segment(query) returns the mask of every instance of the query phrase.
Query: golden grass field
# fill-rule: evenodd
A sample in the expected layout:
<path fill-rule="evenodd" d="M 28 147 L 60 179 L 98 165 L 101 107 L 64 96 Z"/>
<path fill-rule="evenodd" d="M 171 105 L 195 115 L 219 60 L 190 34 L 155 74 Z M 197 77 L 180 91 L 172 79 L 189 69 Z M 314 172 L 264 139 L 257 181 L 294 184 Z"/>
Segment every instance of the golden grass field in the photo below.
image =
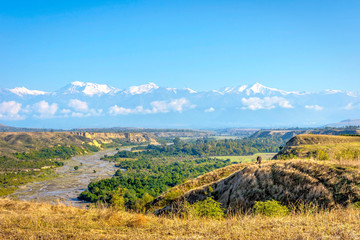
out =
<path fill-rule="evenodd" d="M 36 203 L 15 201 L 7 199 L 0 199 L 0 239 L 7 239 L 360 239 L 360 210 L 351 208 L 339 208 L 327 211 L 321 211 L 317 213 L 292 213 L 283 217 L 267 217 L 259 215 L 237 215 L 222 220 L 182 218 L 176 217 L 157 217 L 153 215 L 146 215 L 119 211 L 113 208 L 83 209 L 61 205 L 52 205 L 44 203 Z"/>

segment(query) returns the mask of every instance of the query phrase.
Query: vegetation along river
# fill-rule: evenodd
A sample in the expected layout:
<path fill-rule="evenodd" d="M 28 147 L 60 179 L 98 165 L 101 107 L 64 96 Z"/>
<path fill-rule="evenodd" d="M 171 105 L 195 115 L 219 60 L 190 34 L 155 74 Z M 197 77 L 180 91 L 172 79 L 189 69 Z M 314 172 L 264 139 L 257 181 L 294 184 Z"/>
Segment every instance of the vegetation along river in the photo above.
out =
<path fill-rule="evenodd" d="M 59 201 L 69 205 L 81 207 L 87 205 L 76 198 L 82 191 L 86 189 L 90 181 L 110 177 L 119 169 L 115 167 L 113 162 L 110 162 L 101 160 L 99 159 L 105 155 L 113 155 L 118 151 L 114 149 L 107 149 L 109 150 L 100 151 L 90 155 L 83 155 L 72 157 L 71 159 L 64 161 L 65 165 L 55 170 L 58 177 L 44 181 L 30 183 L 20 187 L 15 193 L 10 195 L 21 200 L 34 201 L 55 202 Z M 130 150 L 130 148 L 128 147 L 120 150 Z M 79 166 L 78 170 L 73 169 L 75 166 Z"/>

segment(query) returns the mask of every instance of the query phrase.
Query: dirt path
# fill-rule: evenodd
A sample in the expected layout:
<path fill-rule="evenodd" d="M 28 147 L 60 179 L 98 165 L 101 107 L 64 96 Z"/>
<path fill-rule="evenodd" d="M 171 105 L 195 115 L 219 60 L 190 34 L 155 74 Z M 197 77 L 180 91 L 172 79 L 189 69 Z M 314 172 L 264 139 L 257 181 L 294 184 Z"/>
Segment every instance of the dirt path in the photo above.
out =
<path fill-rule="evenodd" d="M 94 180 L 111 177 L 119 169 L 114 166 L 114 163 L 100 160 L 105 154 L 110 155 L 116 154 L 117 150 L 111 149 L 101 151 L 90 155 L 76 156 L 71 159 L 64 162 L 66 164 L 62 167 L 55 170 L 59 177 L 50 180 L 39 182 L 30 183 L 21 187 L 14 193 L 11 196 L 21 200 L 53 202 L 60 201 L 68 205 L 77 206 L 84 206 L 85 204 L 77 199 L 77 197 L 82 191 L 86 189 L 91 180 Z M 74 170 L 75 165 L 79 167 L 79 170 Z M 129 150 L 127 147 L 120 150 Z"/>

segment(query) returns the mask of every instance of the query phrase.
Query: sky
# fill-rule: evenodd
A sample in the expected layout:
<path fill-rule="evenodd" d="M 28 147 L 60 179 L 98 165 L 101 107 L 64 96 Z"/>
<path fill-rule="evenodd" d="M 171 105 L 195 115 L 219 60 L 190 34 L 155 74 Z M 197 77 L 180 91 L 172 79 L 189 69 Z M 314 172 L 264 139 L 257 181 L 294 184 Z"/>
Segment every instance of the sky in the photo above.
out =
<path fill-rule="evenodd" d="M 73 81 L 80 81 L 106 84 L 119 88 L 153 82 L 160 86 L 181 88 L 189 87 L 195 90 L 209 90 L 258 82 L 264 85 L 285 90 L 314 91 L 333 89 L 360 91 L 360 1 L 356 0 L 297 0 L 287 1 L 283 0 L 191 1 L 184 0 L 180 1 L 113 1 L 109 0 L 41 1 L 0 0 L 0 88 L 11 88 L 23 86 L 44 91 L 54 91 Z"/>

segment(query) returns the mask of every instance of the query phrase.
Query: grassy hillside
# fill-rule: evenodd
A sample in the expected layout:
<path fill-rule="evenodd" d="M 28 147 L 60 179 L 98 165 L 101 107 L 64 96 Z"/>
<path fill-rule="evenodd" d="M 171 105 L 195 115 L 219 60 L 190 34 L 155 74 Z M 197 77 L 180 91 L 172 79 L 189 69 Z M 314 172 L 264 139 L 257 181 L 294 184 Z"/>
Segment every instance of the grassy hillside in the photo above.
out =
<path fill-rule="evenodd" d="M 304 158 L 311 158 L 321 160 L 335 160 L 339 161 L 344 160 L 353 160 L 358 161 L 360 158 L 360 136 L 344 136 L 322 135 L 303 134 L 294 137 L 287 142 L 285 146 L 278 154 L 274 156 L 274 159 L 281 159 Z"/>
<path fill-rule="evenodd" d="M 225 178 L 251 164 L 252 163 L 242 163 L 240 164 L 236 164 L 227 166 L 210 172 L 193 179 L 188 180 L 184 183 L 176 186 L 172 188 L 166 192 L 161 195 L 148 205 L 151 208 L 158 209 L 164 207 L 169 204 L 174 202 L 180 197 L 184 194 L 191 190 L 220 180 Z"/>
<path fill-rule="evenodd" d="M 191 204 L 196 202 L 205 200 L 207 197 L 211 197 L 220 202 L 227 212 L 244 212 L 252 210 L 256 201 L 265 201 L 273 199 L 280 202 L 284 205 L 290 206 L 300 201 L 309 204 L 324 208 L 331 208 L 335 206 L 346 206 L 360 201 L 360 175 L 359 168 L 355 166 L 349 167 L 344 167 L 334 163 L 314 161 L 310 160 L 290 160 L 286 161 L 270 161 L 263 163 L 260 167 L 255 164 L 239 165 L 240 170 L 236 171 L 228 177 L 205 181 L 203 185 L 199 186 L 195 184 L 189 188 L 183 187 L 182 189 L 192 189 L 179 197 L 171 199 L 170 204 L 157 212 L 160 213 L 171 211 L 179 211 L 185 201 Z"/>
<path fill-rule="evenodd" d="M 237 215 L 219 220 L 191 218 L 167 217 L 158 217 L 151 215 L 138 214 L 121 211 L 111 208 L 98 208 L 85 210 L 61 205 L 53 205 L 42 203 L 37 203 L 14 201 L 6 199 L 0 199 L 0 239 L 7 239 L 339 239 L 360 239 L 360 210 L 352 208 L 341 208 L 313 213 L 307 211 L 299 212 L 290 212 L 288 216 L 274 217 L 267 217 L 260 215 Z"/>

